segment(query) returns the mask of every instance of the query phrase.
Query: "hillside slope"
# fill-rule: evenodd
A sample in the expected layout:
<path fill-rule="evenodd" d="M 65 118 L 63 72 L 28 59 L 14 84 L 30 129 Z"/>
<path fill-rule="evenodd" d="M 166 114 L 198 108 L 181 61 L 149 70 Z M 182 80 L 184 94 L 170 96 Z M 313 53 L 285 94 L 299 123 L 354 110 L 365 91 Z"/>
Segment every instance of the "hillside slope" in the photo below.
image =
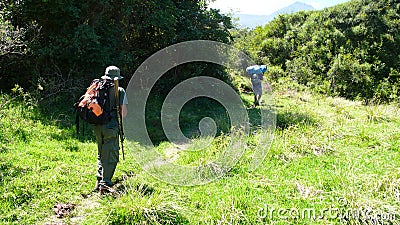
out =
<path fill-rule="evenodd" d="M 247 170 L 251 155 L 247 152 L 236 166 L 222 178 L 206 185 L 191 187 L 174 186 L 155 179 L 135 163 L 132 151 L 141 151 L 143 147 L 135 145 L 126 150 L 126 160 L 119 163 L 115 177 L 117 194 L 102 196 L 91 192 L 95 179 L 96 147 L 91 135 L 84 139 L 75 137 L 75 131 L 70 118 L 57 114 L 50 116 L 42 114 L 33 101 L 16 99 L 8 95 L 0 95 L 0 122 L 1 126 L 0 141 L 0 175 L 1 181 L 0 224 L 219 224 L 254 224 L 278 222 L 293 224 L 370 223 L 378 221 L 396 223 L 400 210 L 400 147 L 400 110 L 396 105 L 364 106 L 361 102 L 313 95 L 306 91 L 297 91 L 289 80 L 273 84 L 276 93 L 277 127 L 273 144 L 261 167 L 252 173 Z M 184 151 L 167 142 L 161 143 L 157 150 L 181 165 L 192 165 L 213 159 L 229 141 L 228 135 L 220 135 L 213 140 L 212 145 L 201 151 Z M 261 131 L 255 131 L 247 140 L 248 152 L 256 148 Z M 296 214 L 277 215 L 271 209 L 298 210 Z M 54 214 L 54 206 L 70 206 L 62 213 Z M 249 109 L 250 120 L 258 118 L 257 109 Z M 202 148 L 201 140 L 197 140 L 191 150 Z M 251 101 L 252 96 L 244 94 L 243 99 Z M 348 213 L 363 213 L 357 216 Z"/>
<path fill-rule="evenodd" d="M 275 77 L 289 76 L 300 83 L 313 87 L 316 91 L 335 96 L 340 96 L 352 99 L 358 99 L 373 100 L 377 102 L 394 101 L 400 96 L 400 27 L 398 26 L 400 18 L 400 2 L 391 0 L 353 0 L 353 1 L 319 11 L 303 12 L 278 17 L 263 28 L 259 28 L 237 39 L 237 47 L 246 50 L 260 63 L 276 66 Z"/>

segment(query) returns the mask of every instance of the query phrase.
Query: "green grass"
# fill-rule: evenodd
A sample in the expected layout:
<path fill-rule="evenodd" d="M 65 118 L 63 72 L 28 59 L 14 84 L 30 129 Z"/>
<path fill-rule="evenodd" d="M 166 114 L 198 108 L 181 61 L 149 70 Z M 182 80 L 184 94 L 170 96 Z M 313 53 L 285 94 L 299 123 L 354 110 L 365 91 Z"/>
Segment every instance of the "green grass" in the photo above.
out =
<path fill-rule="evenodd" d="M 173 186 L 156 179 L 136 164 L 132 151 L 138 151 L 143 147 L 133 144 L 134 148 L 126 150 L 126 159 L 118 165 L 115 177 L 117 183 L 118 196 L 101 196 L 91 192 L 95 181 L 96 163 L 96 148 L 92 135 L 85 138 L 76 138 L 71 116 L 60 117 L 45 116 L 34 103 L 22 99 L 11 101 L 11 95 L 1 94 L 0 137 L 0 224 L 48 224 L 55 223 L 78 224 L 283 224 L 372 224 L 374 214 L 387 216 L 392 221 L 380 219 L 388 224 L 396 224 L 400 219 L 400 109 L 396 104 L 366 106 L 361 103 L 338 98 L 324 97 L 304 91 L 297 91 L 286 88 L 276 88 L 274 99 L 277 111 L 277 127 L 274 140 L 267 156 L 260 167 L 252 173 L 248 169 L 252 151 L 257 147 L 262 131 L 257 128 L 259 122 L 257 110 L 249 109 L 250 119 L 254 127 L 247 140 L 247 151 L 238 163 L 224 177 L 206 185 L 190 187 Z M 228 135 L 223 132 L 204 148 L 204 140 L 194 140 L 192 145 L 178 146 L 161 141 L 156 151 L 177 164 L 197 166 L 213 160 L 229 142 Z M 77 205 L 70 215 L 63 218 L 56 218 L 52 207 L 59 203 L 72 203 Z M 344 215 L 354 209 L 363 209 L 368 215 L 349 216 L 339 219 L 335 214 Z M 316 219 L 302 218 L 301 213 L 315 210 Z M 251 101 L 251 95 L 242 94 L 247 105 Z M 326 217 L 317 218 L 323 210 Z M 187 114 L 183 119 L 187 120 L 193 115 Z M 280 208 L 282 215 L 277 212 Z"/>

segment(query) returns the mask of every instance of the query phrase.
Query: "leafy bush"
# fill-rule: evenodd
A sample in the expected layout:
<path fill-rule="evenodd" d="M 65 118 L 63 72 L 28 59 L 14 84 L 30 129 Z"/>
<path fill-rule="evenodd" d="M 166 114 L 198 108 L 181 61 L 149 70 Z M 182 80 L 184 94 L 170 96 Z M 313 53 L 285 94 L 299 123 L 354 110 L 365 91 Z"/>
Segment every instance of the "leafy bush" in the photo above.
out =
<path fill-rule="evenodd" d="M 277 66 L 269 66 L 268 68 L 268 72 L 265 74 L 269 77 L 267 78 L 273 80 L 278 80 L 279 78 L 286 77 L 287 75 L 283 69 L 281 67 Z"/>
<path fill-rule="evenodd" d="M 372 81 L 372 75 L 371 73 L 372 65 L 368 63 L 361 63 L 360 60 L 356 60 L 350 53 L 345 55 L 339 54 L 338 58 L 334 59 L 334 64 L 329 72 L 330 74 L 331 90 L 333 94 L 353 99 L 359 96 L 364 97 L 370 98 L 373 96 Z"/>
<path fill-rule="evenodd" d="M 212 40 L 226 43 L 230 41 L 229 29 L 232 27 L 230 18 L 219 13 L 219 10 L 207 9 L 207 1 L 198 0 L 194 1 L 169 1 L 153 0 L 148 1 L 130 0 L 123 0 L 113 1 L 109 0 L 95 1 L 70 0 L 52 1 L 21 1 L 5 0 L 0 3 L 0 10 L 8 28 L 18 27 L 26 32 L 16 41 L 16 45 L 22 42 L 29 51 L 25 56 L 5 70 L 0 57 L 0 76 L 8 82 L 0 82 L 0 87 L 9 90 L 16 83 L 25 88 L 41 85 L 44 89 L 43 95 L 52 96 L 61 93 L 70 92 L 70 88 L 82 83 L 88 83 L 91 79 L 99 77 L 104 71 L 105 67 L 112 64 L 120 67 L 127 81 L 142 62 L 157 51 L 172 44 L 190 40 Z M 193 68 L 189 66 L 183 66 L 180 73 L 174 79 L 183 80 L 187 74 L 199 75 L 191 72 Z M 208 64 L 199 71 L 200 74 L 222 74 L 214 71 L 222 71 Z M 0 30 L 3 31 L 3 18 L 0 16 Z M 33 23 L 39 29 L 29 30 Z M 168 89 L 170 84 L 165 82 L 162 87 Z M 223 75 L 218 78 L 226 79 Z"/>
<path fill-rule="evenodd" d="M 399 89 L 400 87 L 400 83 L 392 84 L 389 79 L 390 78 L 386 78 L 380 82 L 377 87 L 373 98 L 374 102 L 378 103 L 389 102 L 398 100 Z"/>
<path fill-rule="evenodd" d="M 279 16 L 264 27 L 258 27 L 247 34 L 239 33 L 238 38 L 239 48 L 247 49 L 252 57 L 258 57 L 254 60 L 281 67 L 288 75 L 301 84 L 307 85 L 318 92 L 341 96 L 351 99 L 361 98 L 366 99 L 375 98 L 378 102 L 392 101 L 396 99 L 400 79 L 398 75 L 400 70 L 400 27 L 397 25 L 400 17 L 399 10 L 399 3 L 391 0 L 356 0 L 319 11 L 305 12 Z M 247 42 L 242 40 L 252 38 Z M 390 89 L 389 86 L 396 86 Z"/>

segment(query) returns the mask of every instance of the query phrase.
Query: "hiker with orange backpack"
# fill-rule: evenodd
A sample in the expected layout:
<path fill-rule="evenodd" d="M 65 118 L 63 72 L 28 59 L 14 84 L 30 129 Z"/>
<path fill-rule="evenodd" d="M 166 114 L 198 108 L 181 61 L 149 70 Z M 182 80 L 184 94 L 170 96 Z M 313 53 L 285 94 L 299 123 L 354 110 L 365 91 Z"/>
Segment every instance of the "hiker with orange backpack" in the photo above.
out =
<path fill-rule="evenodd" d="M 110 114 L 111 118 L 107 124 L 103 125 L 96 125 L 92 127 L 96 136 L 96 140 L 98 147 L 98 161 L 97 182 L 94 190 L 100 190 L 100 193 L 110 192 L 113 184 L 111 180 L 114 174 L 117 164 L 119 161 L 119 142 L 118 138 L 119 134 L 118 123 L 118 116 L 124 117 L 127 113 L 127 109 L 126 105 L 128 104 L 125 91 L 122 87 L 118 87 L 119 97 L 119 103 L 117 100 L 115 86 L 109 89 L 110 105 L 113 106 Z M 115 66 L 110 66 L 106 68 L 105 75 L 101 77 L 102 79 L 114 81 L 114 79 L 119 80 L 124 78 L 120 76 L 120 69 Z M 119 116 L 116 109 L 117 103 L 120 108 Z"/>
<path fill-rule="evenodd" d="M 128 103 L 125 90 L 117 84 L 123 78 L 120 74 L 120 69 L 115 66 L 110 66 L 106 68 L 105 73 L 101 78 L 93 80 L 90 86 L 78 102 L 76 107 L 77 113 L 77 132 L 79 129 L 79 120 L 78 115 L 84 120 L 92 125 L 95 134 L 98 150 L 97 159 L 97 181 L 95 187 L 95 191 L 99 191 L 101 194 L 111 192 L 113 192 L 112 186 L 113 186 L 112 180 L 119 158 L 119 142 L 118 137 L 121 136 L 121 144 L 123 152 L 123 141 L 122 118 L 126 116 Z"/>

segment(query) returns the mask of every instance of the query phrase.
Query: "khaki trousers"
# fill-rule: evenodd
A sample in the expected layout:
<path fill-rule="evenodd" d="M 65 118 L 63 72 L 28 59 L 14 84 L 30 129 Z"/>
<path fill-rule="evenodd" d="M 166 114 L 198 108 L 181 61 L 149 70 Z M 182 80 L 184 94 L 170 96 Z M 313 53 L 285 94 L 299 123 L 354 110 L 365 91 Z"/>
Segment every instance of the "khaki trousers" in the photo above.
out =
<path fill-rule="evenodd" d="M 96 138 L 98 149 L 98 163 L 97 178 L 100 184 L 103 185 L 112 186 L 112 182 L 111 180 L 114 174 L 117 164 L 119 161 L 119 152 L 118 131 L 118 127 L 109 127 L 105 125 L 95 125 L 93 127 Z"/>

